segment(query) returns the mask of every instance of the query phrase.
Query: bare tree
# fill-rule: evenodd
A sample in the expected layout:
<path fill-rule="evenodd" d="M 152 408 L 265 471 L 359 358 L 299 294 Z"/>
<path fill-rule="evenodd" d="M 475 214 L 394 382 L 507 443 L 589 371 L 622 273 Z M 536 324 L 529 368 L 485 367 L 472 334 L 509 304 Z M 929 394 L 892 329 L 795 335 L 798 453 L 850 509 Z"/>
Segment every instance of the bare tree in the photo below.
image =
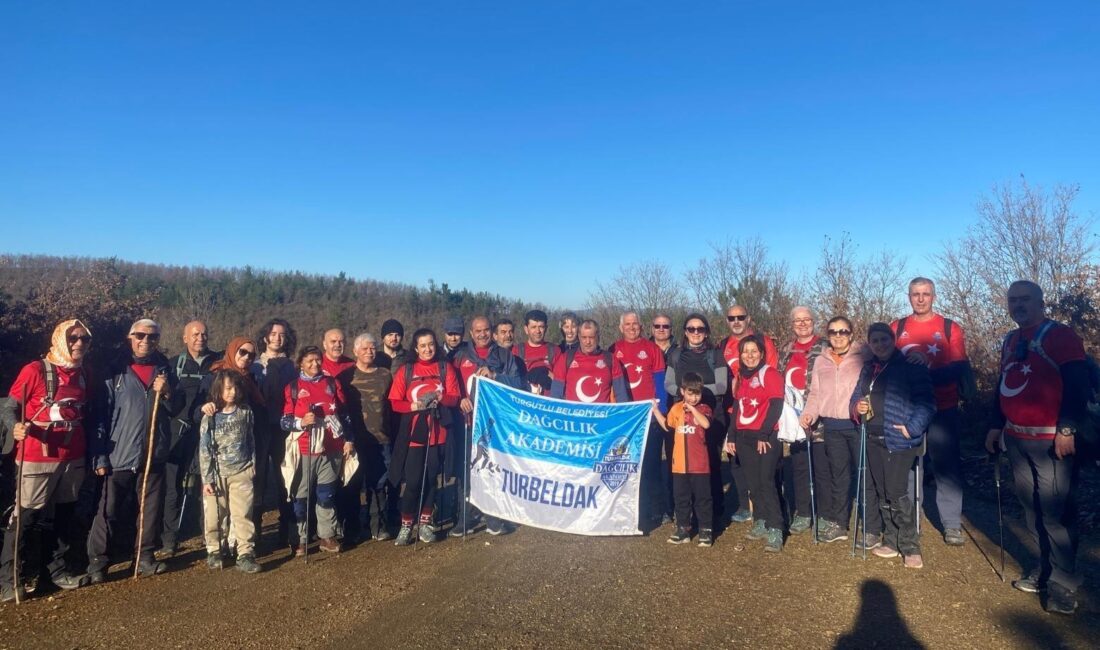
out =
<path fill-rule="evenodd" d="M 904 312 L 906 258 L 884 250 L 862 259 L 850 234 L 846 232 L 836 239 L 826 236 L 822 246 L 821 255 L 816 272 L 805 280 L 805 286 L 809 288 L 811 306 L 826 319 L 840 314 L 846 316 L 860 329 L 876 321 L 889 321 Z"/>
<path fill-rule="evenodd" d="M 586 316 L 601 323 L 601 337 L 607 342 L 611 341 L 618 325 L 619 315 L 625 311 L 636 311 L 642 319 L 650 318 L 658 312 L 681 312 L 688 300 L 680 281 L 665 263 L 655 260 L 647 260 L 619 268 L 618 273 L 607 282 L 599 282 L 590 294 Z"/>

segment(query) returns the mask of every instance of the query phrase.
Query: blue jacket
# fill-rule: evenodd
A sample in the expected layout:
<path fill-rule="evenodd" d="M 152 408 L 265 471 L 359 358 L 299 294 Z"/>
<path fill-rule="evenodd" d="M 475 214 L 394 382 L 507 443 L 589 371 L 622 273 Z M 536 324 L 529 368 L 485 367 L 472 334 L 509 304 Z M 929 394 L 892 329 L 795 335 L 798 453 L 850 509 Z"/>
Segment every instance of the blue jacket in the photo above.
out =
<path fill-rule="evenodd" d="M 931 378 L 927 367 L 910 362 L 896 349 L 880 379 L 886 381 L 883 418 L 885 442 L 889 451 L 902 451 L 920 446 L 926 431 L 936 411 Z M 858 381 L 850 399 L 850 408 L 854 417 L 858 418 L 855 409 L 857 402 L 869 393 L 875 359 L 871 358 L 863 367 Z M 895 425 L 904 425 L 910 436 L 905 438 Z"/>
<path fill-rule="evenodd" d="M 130 357 L 124 354 L 112 367 L 105 382 L 105 390 L 100 391 L 97 423 L 88 447 L 93 461 L 93 469 L 107 468 L 121 470 L 144 471 L 152 407 L 155 401 L 151 392 L 130 368 Z M 170 446 L 170 424 L 177 395 L 173 392 L 173 399 L 161 400 L 156 416 L 152 463 L 159 466 L 168 460 Z M 168 375 L 169 370 L 166 358 L 158 352 L 154 359 L 154 377 L 161 373 Z"/>

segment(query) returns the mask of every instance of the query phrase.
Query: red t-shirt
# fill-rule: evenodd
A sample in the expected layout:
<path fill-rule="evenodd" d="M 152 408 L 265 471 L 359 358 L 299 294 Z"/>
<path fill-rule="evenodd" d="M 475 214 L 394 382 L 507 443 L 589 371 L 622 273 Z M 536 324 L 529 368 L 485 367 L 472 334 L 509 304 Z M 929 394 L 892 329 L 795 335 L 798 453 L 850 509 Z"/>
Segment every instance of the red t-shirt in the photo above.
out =
<path fill-rule="evenodd" d="M 345 400 L 340 383 L 321 373 L 314 381 L 307 380 L 299 376 L 296 380 L 289 383 L 284 390 L 284 415 L 292 415 L 297 418 L 303 418 L 313 406 L 317 405 L 325 416 L 336 415 L 343 412 Z M 344 437 L 336 438 L 331 428 L 326 425 L 323 440 L 324 453 L 333 453 L 342 452 L 343 444 L 348 440 Z M 309 448 L 309 437 L 308 432 L 297 438 L 300 453 L 304 455 L 316 455 Z M 297 396 L 292 393 L 297 385 Z"/>
<path fill-rule="evenodd" d="M 928 360 L 930 370 L 942 368 L 952 363 L 967 360 L 964 330 L 956 323 L 952 324 L 950 341 L 946 335 L 944 317 L 934 313 L 932 318 L 922 322 L 911 316 L 907 317 L 904 329 L 896 341 L 896 346 L 904 355 L 917 354 Z M 934 392 L 937 409 L 944 410 L 957 407 L 959 399 L 958 387 L 956 381 L 946 384 L 934 386 Z M 894 320 L 889 327 L 897 334 L 898 321 Z"/>
<path fill-rule="evenodd" d="M 322 358 L 322 370 L 323 374 L 334 377 L 338 376 L 349 368 L 355 365 L 354 361 L 346 356 L 342 356 L 338 359 L 334 361 L 323 355 Z"/>
<path fill-rule="evenodd" d="M 130 368 L 147 389 L 151 387 L 156 366 L 152 365 L 135 364 L 131 364 Z"/>
<path fill-rule="evenodd" d="M 464 396 L 472 398 L 474 386 L 474 376 L 480 366 L 467 355 L 464 354 L 456 358 L 457 370 L 460 374 L 462 379 L 461 386 Z M 481 360 L 487 359 L 491 348 L 488 346 L 480 348 L 472 345 L 470 347 Z"/>
<path fill-rule="evenodd" d="M 764 365 L 747 379 L 743 379 L 738 382 L 737 389 L 734 397 L 737 405 L 736 426 L 737 431 L 760 432 L 766 418 L 770 402 L 774 398 L 782 399 L 784 395 L 784 380 L 782 375 L 774 368 L 768 365 Z"/>
<path fill-rule="evenodd" d="M 786 382 L 797 390 L 804 391 L 807 385 L 808 361 L 809 352 L 820 338 L 815 336 L 805 343 L 793 341 L 791 345 L 791 353 L 784 373 Z"/>
<path fill-rule="evenodd" d="M 670 408 L 666 423 L 673 438 L 673 447 L 671 465 L 671 472 L 681 474 L 710 474 L 708 450 L 706 443 L 706 429 L 698 425 L 693 414 L 686 409 L 683 402 L 678 402 Z M 711 408 L 701 403 L 695 407 L 709 419 L 712 415 Z"/>
<path fill-rule="evenodd" d="M 416 419 L 425 415 L 423 411 L 413 411 L 412 405 L 421 397 L 434 391 L 440 395 L 439 401 L 442 406 L 453 407 L 459 405 L 462 395 L 457 372 L 449 362 L 443 362 L 446 366 L 444 372 L 445 378 L 440 378 L 440 363 L 436 361 L 424 361 L 419 359 L 412 366 L 412 377 L 407 376 L 408 365 L 393 371 L 393 380 L 388 397 L 394 412 L 403 414 L 413 413 L 413 420 L 409 426 L 416 427 Z M 446 429 L 437 421 L 429 434 L 429 445 L 443 444 L 446 439 Z"/>
<path fill-rule="evenodd" d="M 656 395 L 654 379 L 654 373 L 666 371 L 664 354 L 655 343 L 644 338 L 631 342 L 621 339 L 611 346 L 611 350 L 615 358 L 623 365 L 632 400 L 641 400 L 654 399 Z"/>
<path fill-rule="evenodd" d="M 25 386 L 27 393 L 27 404 L 21 415 L 24 420 L 32 423 L 28 430 L 28 437 L 23 441 L 15 444 L 16 458 L 31 462 L 57 462 L 83 458 L 86 450 L 86 441 L 83 419 L 88 399 L 87 379 L 80 368 L 70 370 L 57 366 L 53 366 L 58 380 L 52 406 L 43 406 L 47 396 L 46 380 L 41 361 L 34 361 L 24 366 L 11 387 L 9 395 L 15 401 L 21 401 Z M 57 403 L 69 398 L 75 401 L 63 406 Z M 44 427 L 45 423 L 53 426 Z"/>
<path fill-rule="evenodd" d="M 737 377 L 739 368 L 739 355 L 738 346 L 741 338 L 735 337 L 731 335 L 727 340 L 725 347 L 723 349 L 723 355 L 730 369 L 731 377 Z M 777 349 L 774 342 L 771 337 L 756 333 L 763 337 L 765 346 L 765 352 L 766 358 L 762 361 L 766 364 L 771 365 L 778 363 L 778 356 Z M 751 332 L 744 335 L 747 336 L 756 332 Z"/>
<path fill-rule="evenodd" d="M 612 355 L 608 364 L 608 354 L 598 348 L 593 354 L 586 354 L 578 349 L 570 365 L 566 368 L 567 354 L 563 353 L 556 358 L 553 371 L 553 378 L 564 382 L 565 400 L 588 403 L 612 403 L 612 385 L 614 380 L 623 376 L 623 367 Z"/>
<path fill-rule="evenodd" d="M 552 346 L 545 342 L 539 346 L 535 346 L 527 342 L 513 346 L 513 353 L 525 363 L 528 372 L 541 368 L 550 368 L 549 356 Z"/>
<path fill-rule="evenodd" d="M 1045 359 L 1037 350 L 1033 340 L 1042 324 L 1012 332 L 1009 336 L 1001 364 L 999 391 L 999 405 L 1007 421 L 1003 430 L 1006 435 L 1026 439 L 1053 439 L 1056 433 L 1063 391 L 1063 384 L 1060 369 Z M 1055 322 L 1042 339 L 1042 350 L 1058 365 L 1086 359 L 1082 341 L 1071 328 Z M 1026 357 L 1017 359 L 1017 345 L 1021 340 L 1027 343 Z"/>

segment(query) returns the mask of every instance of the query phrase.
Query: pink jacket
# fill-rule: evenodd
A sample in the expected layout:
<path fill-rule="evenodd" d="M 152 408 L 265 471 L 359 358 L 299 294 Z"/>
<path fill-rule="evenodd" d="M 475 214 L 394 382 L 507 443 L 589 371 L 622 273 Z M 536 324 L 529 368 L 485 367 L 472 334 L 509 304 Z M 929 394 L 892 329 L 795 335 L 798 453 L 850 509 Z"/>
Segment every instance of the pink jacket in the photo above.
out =
<path fill-rule="evenodd" d="M 853 342 L 850 350 L 837 365 L 828 347 L 817 357 L 813 366 L 809 395 L 802 414 L 809 414 L 814 421 L 822 417 L 841 419 L 850 419 L 850 399 L 858 381 L 862 367 L 871 354 L 869 348 L 860 342 Z"/>

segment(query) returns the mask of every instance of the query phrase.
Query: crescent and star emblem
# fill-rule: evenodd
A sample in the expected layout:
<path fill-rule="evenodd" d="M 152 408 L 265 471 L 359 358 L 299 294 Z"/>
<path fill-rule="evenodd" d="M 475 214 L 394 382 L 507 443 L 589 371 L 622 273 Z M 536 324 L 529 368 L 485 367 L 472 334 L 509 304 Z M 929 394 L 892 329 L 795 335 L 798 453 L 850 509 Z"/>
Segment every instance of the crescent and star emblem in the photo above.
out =
<path fill-rule="evenodd" d="M 582 402 L 589 403 L 595 402 L 599 396 L 598 389 L 596 394 L 590 395 L 584 392 L 583 385 L 586 380 L 592 378 L 588 374 L 578 379 L 575 385 L 575 392 L 577 396 Z M 597 378 L 594 383 L 595 383 L 597 390 L 602 383 L 601 379 Z"/>
<path fill-rule="evenodd" d="M 1013 361 L 1006 366 L 1002 374 L 999 390 L 1001 395 L 1007 398 L 1011 398 L 1016 396 L 1026 389 L 1030 379 L 1026 379 L 1022 384 L 1014 388 L 1009 388 L 1006 381 L 1009 373 L 1014 366 L 1021 365 L 1021 372 L 1026 377 L 1031 371 L 1030 365 L 1022 365 L 1018 361 Z"/>

